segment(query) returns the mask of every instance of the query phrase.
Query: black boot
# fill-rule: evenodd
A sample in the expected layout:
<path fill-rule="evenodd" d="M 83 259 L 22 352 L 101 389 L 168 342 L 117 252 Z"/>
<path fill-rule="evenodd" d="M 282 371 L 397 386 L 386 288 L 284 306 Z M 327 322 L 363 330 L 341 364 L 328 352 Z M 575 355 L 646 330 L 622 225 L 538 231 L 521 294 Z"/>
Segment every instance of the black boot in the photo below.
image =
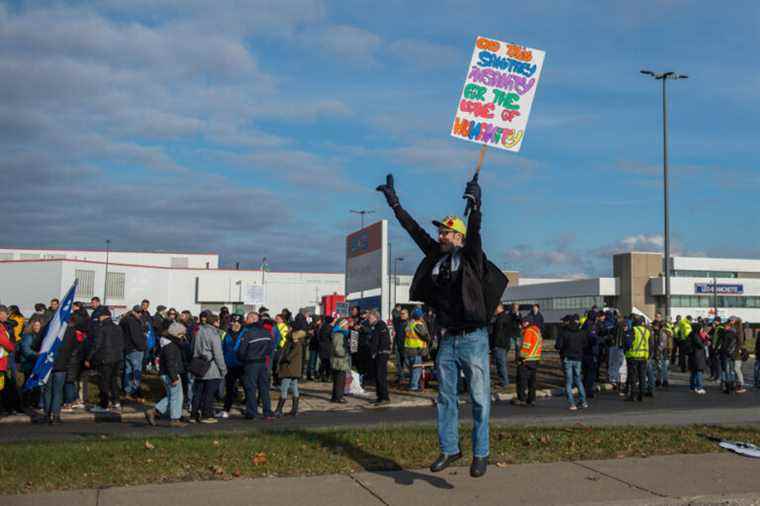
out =
<path fill-rule="evenodd" d="M 298 415 L 299 403 L 299 397 L 293 397 L 292 400 L 292 409 L 290 413 L 290 416 L 294 416 L 294 417 Z"/>
<path fill-rule="evenodd" d="M 286 401 L 284 399 L 280 398 L 278 402 L 277 407 L 274 413 L 275 417 L 279 418 L 283 416 L 283 408 Z"/>

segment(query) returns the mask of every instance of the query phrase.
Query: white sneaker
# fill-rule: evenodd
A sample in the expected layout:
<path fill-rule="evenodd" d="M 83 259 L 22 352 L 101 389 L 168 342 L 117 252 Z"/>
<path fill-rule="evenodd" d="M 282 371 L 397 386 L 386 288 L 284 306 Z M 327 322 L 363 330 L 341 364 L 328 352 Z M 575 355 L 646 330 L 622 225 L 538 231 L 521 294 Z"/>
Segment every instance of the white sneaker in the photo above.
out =
<path fill-rule="evenodd" d="M 697 393 L 701 395 L 705 395 L 707 393 L 706 390 L 702 389 L 698 389 L 700 390 L 697 390 Z"/>
<path fill-rule="evenodd" d="M 122 407 L 120 403 L 116 403 L 112 405 L 112 409 L 116 411 L 119 411 L 123 408 Z"/>
<path fill-rule="evenodd" d="M 226 411 L 221 411 L 217 413 L 216 413 L 215 417 L 221 419 L 228 419 L 229 417 L 229 413 Z"/>

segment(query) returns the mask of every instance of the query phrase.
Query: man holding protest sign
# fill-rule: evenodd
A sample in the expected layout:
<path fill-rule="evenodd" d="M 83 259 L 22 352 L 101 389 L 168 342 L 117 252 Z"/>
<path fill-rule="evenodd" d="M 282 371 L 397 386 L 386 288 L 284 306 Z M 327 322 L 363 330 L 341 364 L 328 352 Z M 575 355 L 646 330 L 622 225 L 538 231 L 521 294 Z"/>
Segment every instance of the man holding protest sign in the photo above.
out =
<path fill-rule="evenodd" d="M 443 330 L 437 357 L 437 373 L 440 384 L 437 405 L 437 423 L 441 454 L 431 466 L 431 471 L 440 472 L 462 457 L 459 441 L 458 381 L 463 371 L 472 403 L 473 427 L 473 458 L 470 471 L 472 477 L 484 476 L 487 468 L 489 449 L 490 384 L 488 323 L 507 285 L 507 280 L 503 273 L 487 259 L 483 251 L 480 234 L 481 216 L 481 192 L 477 174 L 467 184 L 463 198 L 467 200 L 468 224 L 456 216 L 448 216 L 432 223 L 438 228 L 438 241 L 434 240 L 401 206 L 395 190 L 393 176 L 388 174 L 386 184 L 376 187 L 384 195 L 399 221 L 426 256 L 417 269 L 410 288 L 410 299 L 423 302 L 434 309 Z"/>

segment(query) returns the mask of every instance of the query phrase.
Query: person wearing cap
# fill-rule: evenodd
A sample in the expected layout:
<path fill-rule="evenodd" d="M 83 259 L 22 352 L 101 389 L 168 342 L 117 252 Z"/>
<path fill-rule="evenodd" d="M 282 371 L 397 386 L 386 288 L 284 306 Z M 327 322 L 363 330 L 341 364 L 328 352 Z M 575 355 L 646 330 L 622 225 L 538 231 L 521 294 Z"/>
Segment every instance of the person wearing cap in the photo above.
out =
<path fill-rule="evenodd" d="M 517 380 L 518 378 L 517 395 L 517 399 L 512 399 L 511 405 L 523 405 L 531 407 L 535 405 L 536 379 L 536 372 L 542 356 L 543 340 L 540 328 L 537 323 L 529 319 L 525 319 L 521 321 L 522 331 L 522 335 L 516 350 L 516 355 L 518 367 Z"/>
<path fill-rule="evenodd" d="M 473 458 L 470 468 L 471 477 L 483 476 L 487 469 L 489 450 L 490 385 L 488 324 L 507 286 L 507 278 L 500 269 L 488 261 L 482 247 L 481 234 L 481 192 L 477 174 L 467 183 L 463 197 L 467 202 L 465 215 L 470 214 L 467 225 L 460 217 L 450 215 L 432 223 L 438 228 L 437 241 L 432 237 L 401 207 L 394 185 L 393 176 L 389 174 L 384 185 L 375 188 L 383 194 L 399 222 L 423 252 L 424 258 L 417 269 L 410 287 L 410 299 L 421 302 L 435 311 L 442 332 L 437 355 L 437 375 L 440 383 L 437 404 L 437 424 L 441 453 L 431 466 L 431 471 L 440 472 L 462 457 L 459 442 L 459 425 L 458 382 L 460 374 L 464 372 L 471 400 L 473 419 Z"/>
<path fill-rule="evenodd" d="M 147 349 L 147 341 L 143 326 L 142 315 L 142 309 L 140 305 L 134 305 L 131 311 L 120 320 L 119 324 L 124 335 L 124 366 L 122 386 L 127 399 L 136 402 L 143 402 L 140 396 L 140 387 L 144 354 Z"/>
<path fill-rule="evenodd" d="M 271 359 L 273 346 L 273 340 L 271 332 L 265 328 L 257 312 L 249 312 L 246 317 L 241 344 L 235 355 L 244 368 L 244 375 L 243 379 L 246 397 L 246 419 L 254 419 L 257 415 L 259 399 L 261 399 L 262 407 L 262 415 L 265 420 L 274 418 L 271 410 L 270 387 L 268 364 Z"/>
<path fill-rule="evenodd" d="M 96 332 L 91 338 L 91 345 L 86 356 L 85 367 L 93 367 L 97 369 L 99 376 L 99 385 L 100 400 L 99 405 L 92 409 L 94 413 L 108 413 L 109 403 L 112 408 L 117 410 L 121 409 L 117 382 L 118 374 L 124 359 L 124 335 L 122 329 L 112 321 L 110 310 L 101 305 L 98 314 L 98 324 L 90 327 Z"/>
<path fill-rule="evenodd" d="M 582 361 L 589 338 L 589 332 L 581 327 L 577 318 L 568 316 L 564 318 L 565 324 L 555 344 L 562 360 L 565 376 L 565 391 L 570 411 L 576 411 L 578 407 L 573 392 L 574 387 L 578 389 L 580 407 L 588 408 L 584 385 L 582 379 Z"/>

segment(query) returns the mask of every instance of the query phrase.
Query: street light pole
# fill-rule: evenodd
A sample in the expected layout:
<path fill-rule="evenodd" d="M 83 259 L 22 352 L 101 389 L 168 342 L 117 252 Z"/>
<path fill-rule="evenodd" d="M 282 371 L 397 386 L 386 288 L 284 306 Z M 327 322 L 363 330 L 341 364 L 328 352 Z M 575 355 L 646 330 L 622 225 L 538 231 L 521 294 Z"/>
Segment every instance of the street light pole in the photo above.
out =
<path fill-rule="evenodd" d="M 395 308 L 397 300 L 397 296 L 398 274 L 398 263 L 405 259 L 402 257 L 398 257 L 394 259 L 394 275 L 393 304 Z"/>
<path fill-rule="evenodd" d="M 665 317 L 668 321 L 671 316 L 670 255 L 669 181 L 668 152 L 668 119 L 666 81 L 669 79 L 675 80 L 682 79 L 687 79 L 688 75 L 683 75 L 672 71 L 668 72 L 656 73 L 649 70 L 641 70 L 641 73 L 662 81 L 662 99 L 663 121 L 663 175 L 664 183 L 663 187 L 664 195 L 664 254 L 665 258 L 664 262 L 665 270 Z"/>
<path fill-rule="evenodd" d="M 110 246 L 111 242 L 109 238 L 106 242 L 106 251 L 105 272 L 103 301 L 102 302 L 104 306 L 107 306 L 107 298 L 108 276 L 109 261 L 110 251 Z"/>

